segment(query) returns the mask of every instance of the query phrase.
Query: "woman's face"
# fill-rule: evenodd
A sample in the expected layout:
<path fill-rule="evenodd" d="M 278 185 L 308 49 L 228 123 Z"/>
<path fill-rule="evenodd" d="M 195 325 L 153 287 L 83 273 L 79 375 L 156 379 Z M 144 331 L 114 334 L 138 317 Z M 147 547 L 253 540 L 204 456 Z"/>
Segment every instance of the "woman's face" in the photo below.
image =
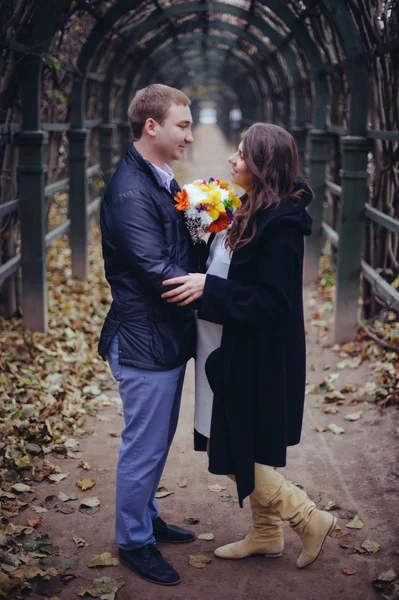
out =
<path fill-rule="evenodd" d="M 243 146 L 241 142 L 236 153 L 231 156 L 227 161 L 232 165 L 231 172 L 231 178 L 233 183 L 238 186 L 242 188 L 245 192 L 249 193 L 253 187 L 254 181 L 254 177 L 252 173 L 249 169 L 244 159 L 242 149 Z"/>

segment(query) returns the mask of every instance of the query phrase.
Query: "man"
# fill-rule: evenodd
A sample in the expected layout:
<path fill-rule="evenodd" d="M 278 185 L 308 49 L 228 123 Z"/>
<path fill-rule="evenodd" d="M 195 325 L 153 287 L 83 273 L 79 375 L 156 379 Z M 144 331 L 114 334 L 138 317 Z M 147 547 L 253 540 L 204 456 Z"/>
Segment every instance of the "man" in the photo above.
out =
<path fill-rule="evenodd" d="M 123 403 L 125 427 L 123 431 L 117 469 L 116 496 L 116 536 L 121 560 L 146 580 L 163 585 L 174 585 L 180 582 L 179 574 L 163 558 L 156 545 L 156 541 L 181 543 L 194 541 L 195 533 L 167 524 L 159 517 L 155 496 L 177 424 L 186 362 L 193 356 L 195 344 L 195 323 L 192 309 L 173 306 L 161 298 L 164 280 L 197 270 L 194 251 L 182 214 L 175 209 L 173 197 L 179 189 L 167 161 L 180 159 L 186 146 L 192 142 L 190 100 L 179 90 L 155 83 L 137 92 L 129 107 L 128 114 L 133 136 L 133 143 L 107 187 L 101 210 L 101 228 L 106 277 L 111 287 L 113 302 L 104 324 L 99 345 L 99 354 L 109 362 L 113 375 L 118 382 Z"/>

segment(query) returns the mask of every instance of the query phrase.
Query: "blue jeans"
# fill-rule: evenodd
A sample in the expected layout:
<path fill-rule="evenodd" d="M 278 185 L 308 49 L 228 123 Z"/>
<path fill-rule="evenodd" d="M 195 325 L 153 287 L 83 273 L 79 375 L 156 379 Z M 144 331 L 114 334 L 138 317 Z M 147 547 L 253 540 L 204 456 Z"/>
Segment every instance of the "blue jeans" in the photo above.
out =
<path fill-rule="evenodd" d="M 122 400 L 125 425 L 121 435 L 122 439 L 118 459 L 116 485 L 116 540 L 121 549 L 132 550 L 154 542 L 152 520 L 158 516 L 158 503 L 155 497 L 172 441 L 177 427 L 183 383 L 186 365 L 167 371 L 149 371 L 119 364 L 119 347 L 117 333 L 112 340 L 109 347 L 108 361 L 113 375 L 118 383 L 120 396 Z"/>

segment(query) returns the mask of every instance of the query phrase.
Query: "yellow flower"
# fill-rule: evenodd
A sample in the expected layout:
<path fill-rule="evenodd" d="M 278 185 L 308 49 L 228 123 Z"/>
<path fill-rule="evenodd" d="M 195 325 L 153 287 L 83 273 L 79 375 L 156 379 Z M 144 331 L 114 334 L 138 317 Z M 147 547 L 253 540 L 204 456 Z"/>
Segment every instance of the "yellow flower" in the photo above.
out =
<path fill-rule="evenodd" d="M 219 218 L 220 212 L 216 208 L 212 208 L 212 209 L 208 211 L 208 213 L 211 217 L 213 220 L 217 220 Z"/>
<path fill-rule="evenodd" d="M 235 188 L 237 186 L 233 185 L 231 190 L 229 190 L 229 199 L 231 202 L 234 208 L 237 208 L 241 206 L 241 200 L 234 194 Z"/>
<path fill-rule="evenodd" d="M 219 203 L 215 204 L 215 209 L 222 213 L 226 212 L 225 206 L 224 206 L 223 202 L 217 202 Z"/>
<path fill-rule="evenodd" d="M 216 190 L 211 190 L 209 191 L 208 200 L 212 202 L 216 205 L 216 204 L 220 203 L 221 199 L 221 195 L 220 191 Z"/>
<path fill-rule="evenodd" d="M 234 196 L 231 199 L 232 204 L 234 208 L 238 208 L 240 207 L 242 203 L 240 199 L 238 197 Z"/>

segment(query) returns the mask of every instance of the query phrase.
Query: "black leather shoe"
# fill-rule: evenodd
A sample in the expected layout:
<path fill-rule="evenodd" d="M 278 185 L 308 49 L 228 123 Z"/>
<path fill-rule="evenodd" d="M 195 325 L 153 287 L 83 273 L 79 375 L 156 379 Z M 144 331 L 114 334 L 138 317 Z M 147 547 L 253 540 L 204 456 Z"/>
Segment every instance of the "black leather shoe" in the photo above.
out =
<path fill-rule="evenodd" d="M 181 580 L 179 575 L 167 561 L 163 557 L 155 544 L 149 544 L 141 548 L 131 551 L 119 549 L 119 555 L 121 562 L 128 566 L 142 578 L 148 581 L 159 585 L 170 586 L 179 584 Z"/>
<path fill-rule="evenodd" d="M 174 525 L 167 525 L 159 516 L 152 521 L 153 529 L 153 533 L 156 540 L 161 542 L 176 543 L 185 543 L 192 542 L 197 538 L 194 532 L 184 529 Z"/>

